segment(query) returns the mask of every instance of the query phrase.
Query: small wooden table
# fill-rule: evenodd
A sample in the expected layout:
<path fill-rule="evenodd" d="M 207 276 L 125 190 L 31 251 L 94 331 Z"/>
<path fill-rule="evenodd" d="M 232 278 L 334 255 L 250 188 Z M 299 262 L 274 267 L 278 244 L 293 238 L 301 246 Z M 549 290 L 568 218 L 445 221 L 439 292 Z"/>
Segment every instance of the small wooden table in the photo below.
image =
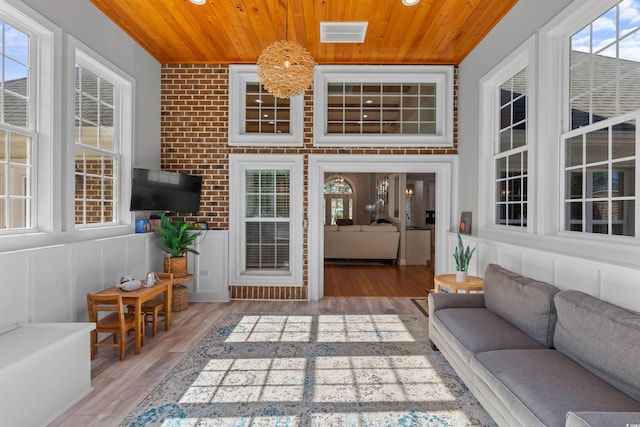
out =
<path fill-rule="evenodd" d="M 135 354 L 139 354 L 141 349 L 144 324 L 143 319 L 144 314 L 141 309 L 142 303 L 151 299 L 154 297 L 164 293 L 165 303 L 165 307 L 171 307 L 172 295 L 172 280 L 159 280 L 151 287 L 142 287 L 134 291 L 124 291 L 116 286 L 109 287 L 96 293 L 101 294 L 121 294 L 124 305 L 131 305 L 135 307 L 136 320 L 135 325 Z M 165 331 L 169 331 L 171 320 L 171 309 L 165 309 L 165 318 L 164 325 Z"/>
<path fill-rule="evenodd" d="M 472 291 L 483 291 L 483 280 L 481 277 L 473 276 L 468 276 L 467 282 L 456 282 L 456 274 L 444 274 L 442 275 L 438 275 L 434 277 L 434 292 L 440 292 L 440 286 L 444 287 L 451 288 L 453 293 L 457 293 L 459 290 L 463 290 L 467 295 Z"/>

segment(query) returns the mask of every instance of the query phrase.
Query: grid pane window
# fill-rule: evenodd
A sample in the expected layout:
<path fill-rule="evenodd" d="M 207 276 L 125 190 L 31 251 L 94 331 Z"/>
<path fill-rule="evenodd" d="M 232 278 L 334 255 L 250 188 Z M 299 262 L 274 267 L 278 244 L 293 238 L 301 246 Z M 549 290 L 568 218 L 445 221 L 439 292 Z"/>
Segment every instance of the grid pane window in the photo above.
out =
<path fill-rule="evenodd" d="M 496 189 L 495 202 L 495 223 L 500 225 L 523 228 L 527 226 L 528 192 L 528 142 L 527 138 L 528 122 L 528 106 L 527 101 L 528 79 L 526 67 L 498 87 L 498 108 L 499 126 L 495 146 L 497 151 L 494 156 Z"/>
<path fill-rule="evenodd" d="M 437 131 L 437 98 L 436 83 L 345 83 L 333 82 L 327 84 L 327 109 L 326 134 L 391 134 L 414 135 L 435 135 Z"/>
<path fill-rule="evenodd" d="M 119 155 L 115 118 L 117 109 L 115 101 L 116 85 L 107 79 L 76 63 L 75 105 L 75 222 L 77 226 L 87 225 L 110 224 L 117 222 L 118 199 L 117 195 Z"/>
<path fill-rule="evenodd" d="M 640 109 L 640 88 L 636 83 L 640 77 L 640 68 L 637 54 L 638 48 L 638 34 L 640 23 L 635 17 L 639 11 L 634 0 L 624 0 L 573 35 L 570 41 L 570 129 L 576 129 L 583 126 L 619 116 Z"/>
<path fill-rule="evenodd" d="M 284 99 L 275 97 L 271 94 L 259 83 L 246 83 L 245 102 L 246 109 L 245 114 L 245 132 L 248 134 L 289 134 L 291 125 L 291 106 L 290 99 Z"/>
<path fill-rule="evenodd" d="M 34 157 L 35 150 L 34 143 L 36 135 L 31 105 L 34 101 L 32 92 L 30 72 L 32 49 L 30 36 L 4 21 L 0 21 L 0 29 L 3 42 L 0 46 L 0 57 L 2 68 L 0 98 L 0 231 L 34 228 L 33 219 L 36 215 L 32 211 L 34 194 L 31 190 L 35 188 Z"/>
<path fill-rule="evenodd" d="M 288 271 L 290 267 L 290 170 L 246 170 L 245 175 L 245 242 L 246 270 L 275 271 Z"/>
<path fill-rule="evenodd" d="M 636 164 L 636 119 L 632 120 L 603 121 L 599 128 L 588 131 L 577 130 L 563 138 L 565 156 L 564 187 L 565 221 L 565 230 L 578 232 L 613 235 L 635 236 Z"/>

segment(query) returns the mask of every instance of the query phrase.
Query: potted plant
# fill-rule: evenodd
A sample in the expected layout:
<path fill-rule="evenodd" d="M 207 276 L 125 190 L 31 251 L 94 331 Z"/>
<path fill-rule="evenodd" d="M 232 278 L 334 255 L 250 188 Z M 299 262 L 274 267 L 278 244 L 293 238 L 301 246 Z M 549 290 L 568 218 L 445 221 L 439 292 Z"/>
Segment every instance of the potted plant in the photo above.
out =
<path fill-rule="evenodd" d="M 467 281 L 467 278 L 469 262 L 476 248 L 471 249 L 468 245 L 465 250 L 460 233 L 458 231 L 458 244 L 454 251 L 453 255 L 456 265 L 456 281 L 462 283 Z"/>
<path fill-rule="evenodd" d="M 164 273 L 173 273 L 174 277 L 182 277 L 187 275 L 187 253 L 200 254 L 193 247 L 194 242 L 201 233 L 194 231 L 196 227 L 192 223 L 180 221 L 172 221 L 163 214 L 160 225 L 155 227 L 156 238 L 156 246 L 165 252 L 164 265 Z"/>

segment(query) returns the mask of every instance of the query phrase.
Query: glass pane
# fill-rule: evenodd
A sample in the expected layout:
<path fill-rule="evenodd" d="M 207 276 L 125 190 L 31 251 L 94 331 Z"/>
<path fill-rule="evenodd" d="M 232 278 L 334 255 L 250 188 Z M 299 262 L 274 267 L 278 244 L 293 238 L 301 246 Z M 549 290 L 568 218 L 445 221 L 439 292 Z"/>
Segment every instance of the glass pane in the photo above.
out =
<path fill-rule="evenodd" d="M 7 91 L 3 91 L 4 103 L 4 120 L 6 123 L 25 128 L 29 125 L 28 120 L 28 104 L 27 99 L 20 96 L 15 95 Z"/>
<path fill-rule="evenodd" d="M 260 171 L 254 170 L 248 170 L 245 175 L 246 179 L 246 189 L 247 193 L 258 193 L 260 190 Z"/>
<path fill-rule="evenodd" d="M 496 207 L 496 224 L 506 225 L 506 204 L 498 204 Z"/>
<path fill-rule="evenodd" d="M 497 199 L 500 202 L 506 202 L 507 200 L 507 182 L 505 181 L 499 181 L 497 184 L 497 192 L 498 190 Z"/>
<path fill-rule="evenodd" d="M 14 133 L 11 133 L 9 142 L 10 162 L 27 165 L 31 165 L 31 138 L 27 137 L 27 136 Z M 0 160 L 2 158 L 4 150 L 4 134 L 0 132 L 0 147 L 3 147 L 0 151 Z"/>
<path fill-rule="evenodd" d="M 97 200 L 88 200 L 86 203 L 85 220 L 84 224 L 98 224 L 103 222 L 102 214 L 102 205 L 101 201 Z"/>
<path fill-rule="evenodd" d="M 100 103 L 100 112 L 99 123 L 101 126 L 113 128 L 114 124 L 113 120 L 114 114 L 114 108 L 103 103 Z"/>
<path fill-rule="evenodd" d="M 591 132 L 586 134 L 586 160 L 587 164 L 590 163 L 600 162 L 608 160 L 608 129 Z"/>
<path fill-rule="evenodd" d="M 26 228 L 30 226 L 30 224 L 28 220 L 29 216 L 30 202 L 26 199 L 9 199 L 8 202 L 9 208 L 10 222 L 9 227 L 14 229 L 19 228 Z"/>
<path fill-rule="evenodd" d="M 270 194 L 268 195 L 262 195 L 260 198 L 260 217 L 265 218 L 271 218 L 275 217 L 274 196 Z"/>
<path fill-rule="evenodd" d="M 566 193 L 565 197 L 572 199 L 578 199 L 583 197 L 582 189 L 583 185 L 582 179 L 583 175 L 581 170 L 573 170 L 567 172 L 566 177 Z"/>
<path fill-rule="evenodd" d="M 81 71 L 81 90 L 86 94 L 96 99 L 98 98 L 98 78 L 95 74 L 84 68 L 81 68 L 80 73 Z"/>
<path fill-rule="evenodd" d="M 635 149 L 636 128 L 634 119 L 631 121 L 615 125 L 612 128 L 612 158 L 614 159 L 633 156 L 636 154 Z"/>
<path fill-rule="evenodd" d="M 591 167 L 587 169 L 587 176 L 590 177 L 588 180 L 587 197 L 592 198 L 605 198 L 609 196 L 608 189 L 609 180 L 608 171 L 606 168 L 598 167 Z"/>
<path fill-rule="evenodd" d="M 565 155 L 566 157 L 565 162 L 566 166 L 575 166 L 583 164 L 583 149 L 582 136 L 577 136 L 565 140 Z"/>
<path fill-rule="evenodd" d="M 258 244 L 260 241 L 260 223 L 250 222 L 246 222 L 246 244 Z"/>
<path fill-rule="evenodd" d="M 507 175 L 511 177 L 518 176 L 522 174 L 522 165 L 521 163 L 522 157 L 520 153 L 518 153 L 508 157 L 508 166 L 509 170 Z"/>
<path fill-rule="evenodd" d="M 103 203 L 103 222 L 106 223 L 111 223 L 115 222 L 115 216 L 114 203 L 108 202 L 108 201 Z"/>
<path fill-rule="evenodd" d="M 511 126 L 513 122 L 512 121 L 512 104 L 507 104 L 507 105 L 500 109 L 500 129 L 505 129 Z"/>
<path fill-rule="evenodd" d="M 9 154 L 7 151 L 9 147 L 6 143 L 7 136 L 7 132 L 0 130 L 0 161 L 4 161 L 8 160 Z"/>
<path fill-rule="evenodd" d="M 526 99 L 523 95 L 514 101 L 513 106 L 513 123 L 518 123 L 526 119 L 527 114 L 526 109 Z"/>
<path fill-rule="evenodd" d="M 29 65 L 29 58 L 28 54 L 29 50 L 29 36 L 9 24 L 5 24 L 4 33 L 5 46 L 4 47 L 5 55 L 25 65 Z M 6 75 L 5 78 L 9 79 Z"/>
<path fill-rule="evenodd" d="M 107 202 L 116 200 L 115 199 L 115 191 L 114 180 L 110 179 L 103 179 L 104 190 L 103 191 L 103 200 Z"/>
<path fill-rule="evenodd" d="M 516 148 L 527 145 L 527 141 L 526 122 L 523 122 L 518 124 L 513 127 L 513 142 L 512 144 L 513 148 Z"/>
<path fill-rule="evenodd" d="M 506 174 L 507 164 L 507 157 L 503 157 L 496 160 L 496 177 L 497 179 L 501 179 L 506 178 L 507 172 Z"/>
<path fill-rule="evenodd" d="M 616 235 L 635 236 L 635 201 L 631 200 L 626 200 L 622 201 L 616 201 L 612 202 L 612 234 Z"/>
<path fill-rule="evenodd" d="M 277 201 L 276 216 L 280 218 L 288 218 L 289 216 L 289 195 L 278 195 L 277 197 Z"/>
<path fill-rule="evenodd" d="M 568 231 L 583 231 L 582 223 L 583 215 L 582 206 L 582 202 L 570 202 L 565 204 L 566 214 L 567 219 L 565 229 Z"/>
<path fill-rule="evenodd" d="M 30 194 L 28 183 L 30 179 L 30 168 L 22 166 L 13 165 L 9 164 L 9 195 L 16 196 L 29 196 Z"/>
<path fill-rule="evenodd" d="M 246 209 L 245 216 L 248 218 L 254 218 L 259 217 L 259 195 L 252 194 L 248 194 L 244 197 L 246 197 Z"/>
<path fill-rule="evenodd" d="M 10 91 L 21 95 L 25 97 L 29 96 L 28 76 L 29 68 L 25 65 L 19 63 L 7 58 L 4 59 L 5 83 L 5 88 Z"/>
<path fill-rule="evenodd" d="M 609 230 L 608 225 L 609 210 L 608 209 L 608 202 L 595 202 L 588 201 L 586 204 L 586 212 L 591 213 L 591 220 L 587 220 L 587 232 L 590 232 L 600 234 L 608 234 Z"/>
<path fill-rule="evenodd" d="M 612 163 L 612 197 L 632 197 L 636 195 L 635 186 L 635 161 L 631 160 L 627 161 Z"/>
<path fill-rule="evenodd" d="M 100 148 L 107 151 L 116 152 L 114 137 L 114 131 L 110 128 L 101 127 L 97 130 L 99 130 L 99 138 Z"/>

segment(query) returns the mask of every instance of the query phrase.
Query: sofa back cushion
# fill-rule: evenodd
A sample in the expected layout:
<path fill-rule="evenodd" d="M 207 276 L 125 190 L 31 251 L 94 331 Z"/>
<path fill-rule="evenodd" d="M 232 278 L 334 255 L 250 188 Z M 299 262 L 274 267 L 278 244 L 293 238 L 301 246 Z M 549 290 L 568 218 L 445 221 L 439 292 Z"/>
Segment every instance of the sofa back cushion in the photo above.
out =
<path fill-rule="evenodd" d="M 640 314 L 614 305 L 579 291 L 569 290 L 555 295 L 558 319 L 554 339 L 555 348 L 602 379 L 635 399 L 640 401 Z"/>
<path fill-rule="evenodd" d="M 361 230 L 361 225 L 341 225 L 338 227 L 338 231 L 343 232 L 360 232 Z"/>
<path fill-rule="evenodd" d="M 560 290 L 552 285 L 519 275 L 495 264 L 490 264 L 486 269 L 483 286 L 485 297 L 485 304 L 488 309 L 518 328 L 548 348 L 553 347 L 553 338 L 556 321 L 556 311 L 553 298 Z"/>

